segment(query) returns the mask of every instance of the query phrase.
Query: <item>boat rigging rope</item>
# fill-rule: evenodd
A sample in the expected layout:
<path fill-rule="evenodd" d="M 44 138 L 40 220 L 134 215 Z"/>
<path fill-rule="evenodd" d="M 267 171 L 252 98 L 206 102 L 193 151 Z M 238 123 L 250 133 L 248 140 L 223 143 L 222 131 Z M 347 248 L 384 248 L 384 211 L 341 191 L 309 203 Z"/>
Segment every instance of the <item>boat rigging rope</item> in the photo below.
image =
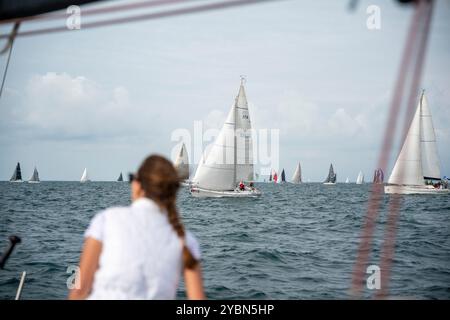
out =
<path fill-rule="evenodd" d="M 8 38 L 7 44 L 6 44 L 4 48 L 0 53 L 1 54 L 2 54 L 8 50 L 9 50 L 5 68 L 2 79 L 1 87 L 0 88 L 0 98 L 1 98 L 3 91 L 4 86 L 9 65 L 11 55 L 15 38 L 18 32 L 20 24 L 20 22 L 15 22 L 13 29 Z"/>

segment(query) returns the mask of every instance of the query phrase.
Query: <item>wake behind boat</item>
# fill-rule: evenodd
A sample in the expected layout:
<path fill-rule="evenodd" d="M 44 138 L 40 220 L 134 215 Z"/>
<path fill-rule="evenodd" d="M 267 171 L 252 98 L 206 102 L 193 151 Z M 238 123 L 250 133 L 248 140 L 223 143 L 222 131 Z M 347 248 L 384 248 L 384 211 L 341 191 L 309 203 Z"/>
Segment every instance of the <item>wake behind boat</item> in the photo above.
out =
<path fill-rule="evenodd" d="M 22 176 L 21 172 L 20 163 L 18 162 L 12 176 L 9 181 L 12 182 L 23 182 L 22 180 Z"/>
<path fill-rule="evenodd" d="M 388 185 L 383 188 L 386 194 L 428 194 L 449 193 L 448 185 L 446 181 L 441 180 L 439 157 L 437 151 L 436 139 L 431 114 L 424 92 L 423 91 L 414 116 L 403 145 L 388 181 Z"/>
<path fill-rule="evenodd" d="M 195 197 L 257 197 L 261 195 L 261 192 L 249 184 L 243 188 L 239 187 L 240 182 L 250 182 L 254 180 L 254 171 L 252 141 L 251 124 L 247 100 L 245 93 L 243 82 L 242 77 L 239 92 L 224 124 L 208 155 L 203 156 L 197 168 L 191 187 L 191 195 Z"/>

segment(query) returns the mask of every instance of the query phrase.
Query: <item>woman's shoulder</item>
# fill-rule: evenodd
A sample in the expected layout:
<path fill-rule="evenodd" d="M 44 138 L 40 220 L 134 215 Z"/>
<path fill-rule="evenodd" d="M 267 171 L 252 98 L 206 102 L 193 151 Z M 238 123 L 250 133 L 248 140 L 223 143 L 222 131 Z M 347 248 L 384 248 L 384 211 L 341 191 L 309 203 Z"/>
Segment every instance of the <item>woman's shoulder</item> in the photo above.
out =
<path fill-rule="evenodd" d="M 84 235 L 84 238 L 91 237 L 97 240 L 102 241 L 103 240 L 105 224 L 109 221 L 116 218 L 121 216 L 129 211 L 129 207 L 112 207 L 100 211 L 96 214 L 94 216 L 91 220 L 89 225 Z"/>

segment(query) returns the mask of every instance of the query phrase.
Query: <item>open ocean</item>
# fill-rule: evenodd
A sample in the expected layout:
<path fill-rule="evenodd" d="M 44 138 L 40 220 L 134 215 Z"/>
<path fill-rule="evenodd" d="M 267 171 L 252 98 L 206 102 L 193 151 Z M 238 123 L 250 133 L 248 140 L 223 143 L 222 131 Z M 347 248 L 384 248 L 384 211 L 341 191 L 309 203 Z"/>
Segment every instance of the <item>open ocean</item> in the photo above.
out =
<path fill-rule="evenodd" d="M 359 185 L 338 183 L 334 186 L 325 186 L 319 183 L 293 184 L 261 184 L 256 185 L 264 192 L 260 199 L 200 199 L 190 197 L 187 187 L 180 191 L 178 205 L 186 227 L 196 235 L 201 245 L 205 288 L 208 299 L 350 299 L 348 291 L 363 219 L 366 213 L 370 184 Z M 44 182 L 37 184 L 0 182 L 0 252 L 8 245 L 7 237 L 13 233 L 23 238 L 10 258 L 4 270 L 0 270 L 0 299 L 14 299 L 22 270 L 28 272 L 22 295 L 22 299 L 65 299 L 67 295 L 68 266 L 77 264 L 83 239 L 83 233 L 93 215 L 100 210 L 112 206 L 130 204 L 129 183 L 95 182 L 84 184 L 77 182 Z M 398 224 L 395 254 L 391 273 L 390 296 L 394 298 L 427 299 L 450 299 L 450 195 L 413 195 L 404 197 Z M 379 256 L 385 224 L 387 195 L 378 221 L 370 264 L 379 264 Z M 370 298 L 373 292 L 366 289 L 363 296 Z M 180 287 L 178 298 L 184 298 L 184 293 Z"/>

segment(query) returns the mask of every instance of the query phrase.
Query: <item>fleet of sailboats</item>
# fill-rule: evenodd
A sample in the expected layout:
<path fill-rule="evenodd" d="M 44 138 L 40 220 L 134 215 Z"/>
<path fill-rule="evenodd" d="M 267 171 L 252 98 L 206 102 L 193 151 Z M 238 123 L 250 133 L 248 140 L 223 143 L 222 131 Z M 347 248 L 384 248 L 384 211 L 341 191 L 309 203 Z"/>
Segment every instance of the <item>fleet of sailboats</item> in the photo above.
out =
<path fill-rule="evenodd" d="M 332 164 L 330 164 L 329 172 L 327 177 L 323 184 L 326 185 L 332 185 L 336 184 L 336 179 L 337 177 Z"/>
<path fill-rule="evenodd" d="M 449 189 L 442 187 L 441 178 L 440 167 L 435 134 L 430 110 L 424 92 L 422 92 L 416 111 L 391 174 L 384 189 L 387 194 L 411 194 L 448 193 Z"/>
<path fill-rule="evenodd" d="M 356 184 L 363 184 L 364 182 L 364 175 L 362 171 L 360 171 L 358 175 L 356 180 Z"/>
<path fill-rule="evenodd" d="M 261 195 L 261 192 L 255 188 L 247 186 L 242 191 L 239 187 L 240 182 L 250 182 L 254 180 L 254 171 L 253 156 L 252 137 L 250 116 L 244 86 L 244 79 L 241 78 L 240 88 L 226 120 L 208 155 L 203 156 L 198 166 L 192 182 L 191 191 L 192 196 L 197 197 L 256 197 Z"/>

